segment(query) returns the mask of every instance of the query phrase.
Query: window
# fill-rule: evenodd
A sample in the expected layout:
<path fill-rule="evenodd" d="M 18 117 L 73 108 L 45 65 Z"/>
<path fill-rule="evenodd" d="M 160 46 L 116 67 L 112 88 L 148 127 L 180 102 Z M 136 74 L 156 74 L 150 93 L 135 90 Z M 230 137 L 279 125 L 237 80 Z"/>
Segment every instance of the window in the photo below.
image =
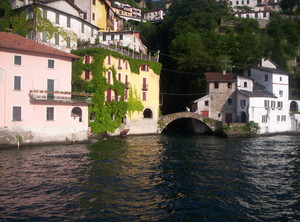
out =
<path fill-rule="evenodd" d="M 67 48 L 70 48 L 71 46 L 71 38 L 69 37 L 68 36 L 66 40 L 67 46 Z"/>
<path fill-rule="evenodd" d="M 21 90 L 21 76 L 14 76 L 14 90 Z"/>
<path fill-rule="evenodd" d="M 282 77 L 280 77 L 280 81 L 282 81 Z"/>
<path fill-rule="evenodd" d="M 264 100 L 264 107 L 267 108 L 269 107 L 269 100 Z"/>
<path fill-rule="evenodd" d="M 50 69 L 54 69 L 54 60 L 52 59 L 48 59 L 48 68 Z"/>
<path fill-rule="evenodd" d="M 107 84 L 111 84 L 111 73 L 112 72 L 108 71 L 107 76 Z"/>
<path fill-rule="evenodd" d="M 262 115 L 262 123 L 266 123 L 267 121 L 267 117 L 268 119 L 267 115 Z"/>
<path fill-rule="evenodd" d="M 45 30 L 43 30 L 42 35 L 42 41 L 45 42 L 47 41 L 47 31 Z"/>
<path fill-rule="evenodd" d="M 108 65 L 112 64 L 111 63 L 111 58 L 109 54 L 108 59 Z"/>
<path fill-rule="evenodd" d="M 81 23 L 81 32 L 84 33 L 84 23 Z"/>
<path fill-rule="evenodd" d="M 87 12 L 84 12 L 83 18 L 86 19 L 87 19 Z"/>
<path fill-rule="evenodd" d="M 114 39 L 114 35 L 112 33 L 111 38 L 112 42 Z"/>
<path fill-rule="evenodd" d="M 242 100 L 240 100 L 240 104 L 242 108 L 246 106 L 246 100 L 244 99 Z"/>
<path fill-rule="evenodd" d="M 268 81 L 268 75 L 266 73 L 265 77 L 265 81 Z"/>
<path fill-rule="evenodd" d="M 125 89 L 125 93 L 124 98 L 126 101 L 128 98 L 128 89 Z"/>
<path fill-rule="evenodd" d="M 47 10 L 45 9 L 43 9 L 43 18 L 46 19 L 47 19 Z"/>
<path fill-rule="evenodd" d="M 95 20 L 95 13 L 92 13 L 92 20 Z"/>
<path fill-rule="evenodd" d="M 77 117 L 79 117 L 79 122 L 82 122 L 82 109 L 79 107 L 74 107 L 71 112 L 71 116 L 75 119 Z M 91 113 L 90 118 L 90 120 L 94 120 L 93 119 L 95 120 L 95 114 L 93 113 Z"/>
<path fill-rule="evenodd" d="M 271 101 L 271 108 L 273 108 L 274 110 L 275 106 L 275 101 Z"/>
<path fill-rule="evenodd" d="M 13 112 L 12 121 L 21 121 L 21 107 L 19 106 L 13 106 Z"/>
<path fill-rule="evenodd" d="M 90 64 L 90 55 L 86 55 L 85 58 L 85 64 Z"/>
<path fill-rule="evenodd" d="M 123 40 L 123 34 L 120 34 L 120 36 L 119 40 Z"/>
<path fill-rule="evenodd" d="M 95 29 L 91 28 L 91 37 L 94 37 L 94 30 Z"/>
<path fill-rule="evenodd" d="M 277 107 L 278 109 L 282 109 L 283 107 L 283 102 L 282 101 L 278 101 L 277 103 Z"/>
<path fill-rule="evenodd" d="M 143 99 L 142 97 L 143 101 L 145 101 L 147 100 L 147 92 L 145 91 L 143 91 L 142 95 Z"/>
<path fill-rule="evenodd" d="M 148 88 L 147 79 L 145 78 L 143 78 L 142 90 L 144 91 L 148 90 Z"/>
<path fill-rule="evenodd" d="M 58 45 L 59 45 L 59 34 L 57 32 L 55 35 L 55 44 Z"/>
<path fill-rule="evenodd" d="M 18 55 L 15 55 L 14 58 L 14 65 L 22 65 L 22 57 Z"/>
<path fill-rule="evenodd" d="M 103 41 L 106 41 L 106 35 L 103 35 Z"/>
<path fill-rule="evenodd" d="M 93 0 L 93 5 L 96 5 L 96 0 Z"/>
<path fill-rule="evenodd" d="M 228 100 L 228 105 L 232 105 L 232 99 L 230 97 Z"/>
<path fill-rule="evenodd" d="M 247 82 L 244 82 L 244 86 L 246 89 L 247 85 Z"/>
<path fill-rule="evenodd" d="M 67 20 L 67 27 L 70 28 L 71 26 L 71 19 L 68 15 Z"/>
<path fill-rule="evenodd" d="M 58 23 L 59 25 L 59 13 L 56 13 L 55 21 L 57 25 Z"/>
<path fill-rule="evenodd" d="M 280 121 L 280 115 L 277 115 L 277 121 Z"/>
<path fill-rule="evenodd" d="M 128 67 L 128 61 L 125 61 L 125 68 L 127 71 Z"/>
<path fill-rule="evenodd" d="M 118 81 L 121 81 L 121 73 L 118 73 Z"/>
<path fill-rule="evenodd" d="M 209 101 L 207 100 L 205 101 L 204 102 L 205 106 L 209 106 Z"/>
<path fill-rule="evenodd" d="M 228 88 L 232 88 L 232 83 L 230 82 L 228 82 Z"/>
<path fill-rule="evenodd" d="M 46 120 L 49 121 L 54 120 L 54 107 L 47 107 L 46 110 Z"/>
<path fill-rule="evenodd" d="M 279 90 L 279 94 L 281 98 L 283 95 L 283 91 L 281 90 Z"/>
<path fill-rule="evenodd" d="M 118 60 L 118 69 L 122 69 L 122 61 L 119 57 Z"/>
<path fill-rule="evenodd" d="M 149 69 L 149 66 L 146 64 L 142 64 L 141 67 L 141 71 L 147 71 L 148 73 Z"/>
<path fill-rule="evenodd" d="M 236 5 L 240 4 L 239 3 L 239 1 L 236 1 Z"/>
<path fill-rule="evenodd" d="M 217 88 L 219 88 L 219 83 L 217 82 L 214 83 L 214 86 L 215 90 Z"/>
<path fill-rule="evenodd" d="M 281 115 L 281 121 L 285 122 L 286 120 L 286 115 Z"/>
<path fill-rule="evenodd" d="M 85 78 L 86 80 L 90 80 L 90 71 L 85 71 Z"/>

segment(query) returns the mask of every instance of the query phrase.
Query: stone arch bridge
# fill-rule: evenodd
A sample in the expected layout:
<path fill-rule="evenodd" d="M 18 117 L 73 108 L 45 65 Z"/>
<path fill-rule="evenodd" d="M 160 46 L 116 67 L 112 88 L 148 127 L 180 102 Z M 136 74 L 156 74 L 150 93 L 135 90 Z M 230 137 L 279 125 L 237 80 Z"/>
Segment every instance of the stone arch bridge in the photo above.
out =
<path fill-rule="evenodd" d="M 206 125 L 213 133 L 221 133 L 222 131 L 222 125 L 223 125 L 221 121 L 219 121 L 206 117 L 202 115 L 196 114 L 192 112 L 189 112 L 185 111 L 183 112 L 179 112 L 166 115 L 160 117 L 158 121 L 158 125 L 160 132 L 160 133 L 172 122 L 176 120 L 186 118 L 195 119 L 200 121 Z"/>

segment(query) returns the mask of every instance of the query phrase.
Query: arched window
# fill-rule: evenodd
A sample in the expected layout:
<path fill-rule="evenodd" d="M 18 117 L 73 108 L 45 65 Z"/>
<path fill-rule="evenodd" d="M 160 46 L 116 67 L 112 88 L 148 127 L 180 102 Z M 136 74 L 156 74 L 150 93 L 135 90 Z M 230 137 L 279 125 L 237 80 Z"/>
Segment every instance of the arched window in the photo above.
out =
<path fill-rule="evenodd" d="M 146 118 L 152 118 L 153 115 L 151 109 L 147 108 L 143 111 L 143 117 Z"/>
<path fill-rule="evenodd" d="M 290 111 L 298 111 L 298 106 L 297 102 L 293 101 L 290 103 Z"/>
<path fill-rule="evenodd" d="M 74 107 L 71 112 L 71 116 L 75 118 L 74 119 L 77 117 L 79 117 L 79 122 L 82 122 L 82 111 L 80 107 Z"/>
<path fill-rule="evenodd" d="M 247 82 L 244 82 L 244 87 L 247 87 Z"/>

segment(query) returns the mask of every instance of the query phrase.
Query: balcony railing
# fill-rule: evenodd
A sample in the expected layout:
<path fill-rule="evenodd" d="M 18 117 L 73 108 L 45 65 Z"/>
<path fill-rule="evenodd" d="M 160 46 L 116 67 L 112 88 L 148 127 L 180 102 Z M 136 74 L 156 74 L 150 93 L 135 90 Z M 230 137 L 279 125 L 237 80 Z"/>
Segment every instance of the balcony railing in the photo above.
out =
<path fill-rule="evenodd" d="M 76 92 L 72 92 L 54 91 L 55 92 L 44 90 L 30 90 L 29 95 L 31 101 L 53 101 L 70 103 L 75 102 L 84 102 L 88 103 L 91 102 L 91 97 L 94 95 L 89 93 Z"/>

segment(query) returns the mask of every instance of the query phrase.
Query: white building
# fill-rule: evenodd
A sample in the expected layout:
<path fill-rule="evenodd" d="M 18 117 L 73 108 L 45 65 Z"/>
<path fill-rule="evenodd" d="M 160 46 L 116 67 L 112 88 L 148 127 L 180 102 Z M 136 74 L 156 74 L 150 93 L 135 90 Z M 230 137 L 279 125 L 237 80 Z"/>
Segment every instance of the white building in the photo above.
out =
<path fill-rule="evenodd" d="M 12 7 L 23 12 L 27 13 L 29 18 L 33 16 L 33 8 L 37 7 L 41 10 L 43 18 L 45 18 L 52 22 L 55 26 L 60 27 L 70 34 L 66 36 L 62 36 L 57 33 L 54 38 L 50 39 L 50 40 L 46 38 L 47 34 L 46 30 L 34 36 L 33 31 L 28 34 L 28 39 L 33 39 L 37 41 L 45 44 L 68 52 L 72 49 L 77 49 L 77 40 L 79 39 L 83 41 L 94 43 L 95 39 L 98 34 L 98 28 L 87 21 L 83 18 L 84 14 L 82 10 L 78 7 L 71 1 L 60 0 L 54 1 L 45 1 L 41 3 L 31 3 L 34 1 L 28 0 L 30 1 L 11 0 Z"/>
<path fill-rule="evenodd" d="M 143 17 L 145 20 L 152 21 L 160 21 L 164 19 L 164 15 L 165 15 L 164 11 L 161 9 L 156 9 L 158 10 L 154 10 L 143 13 Z"/>
<path fill-rule="evenodd" d="M 145 55 L 147 55 L 147 48 L 142 42 L 139 35 L 139 32 L 131 31 L 121 31 L 119 32 L 100 32 L 100 42 L 105 45 L 111 45 L 109 44 L 118 45 L 123 47 L 127 47 L 132 50 L 136 52 L 141 53 Z"/>
<path fill-rule="evenodd" d="M 237 76 L 237 114 L 239 122 L 253 121 L 259 123 L 261 129 L 261 133 L 271 133 L 292 131 L 292 124 L 290 116 L 289 87 L 289 77 L 287 72 L 280 70 L 276 64 L 270 60 L 266 59 L 261 59 L 261 62 L 255 66 L 250 67 L 248 71 L 244 73 L 244 77 Z"/>

